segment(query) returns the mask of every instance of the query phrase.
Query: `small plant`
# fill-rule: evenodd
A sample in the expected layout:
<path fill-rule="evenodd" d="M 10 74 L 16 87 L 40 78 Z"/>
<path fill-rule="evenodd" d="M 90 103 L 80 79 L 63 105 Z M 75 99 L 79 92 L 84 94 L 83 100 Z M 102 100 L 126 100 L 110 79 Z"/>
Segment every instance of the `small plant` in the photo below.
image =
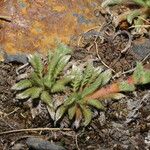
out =
<path fill-rule="evenodd" d="M 35 99 L 39 99 L 45 103 L 46 103 L 49 109 L 54 109 L 52 98 L 52 94 L 59 92 L 63 92 L 64 91 L 66 86 L 65 85 L 72 80 L 72 77 L 71 76 L 67 76 L 61 77 L 61 74 L 64 68 L 68 62 L 71 56 L 72 55 L 69 55 L 71 51 L 69 48 L 62 44 L 61 43 L 57 49 L 56 49 L 54 53 L 49 53 L 48 55 L 47 66 L 43 64 L 41 57 L 39 54 L 32 55 L 29 59 L 29 61 L 31 65 L 33 68 L 33 70 L 27 79 L 24 79 L 15 84 L 12 88 L 14 90 L 21 91 L 21 93 L 17 94 L 16 97 L 18 99 L 29 99 L 33 100 Z M 50 114 L 52 118 L 53 120 L 54 118 L 54 114 Z"/>
<path fill-rule="evenodd" d="M 83 125 L 86 126 L 89 124 L 92 118 L 92 108 L 90 107 L 93 107 L 97 109 L 101 109 L 104 110 L 104 108 L 100 101 L 96 99 L 92 99 L 88 100 L 86 99 L 87 95 L 88 95 L 94 92 L 94 91 L 108 83 L 111 77 L 111 72 L 112 71 L 108 70 L 102 72 L 102 68 L 99 67 L 95 69 L 91 63 L 89 63 L 84 70 L 83 72 L 82 69 L 81 69 L 75 66 L 74 65 L 73 70 L 71 74 L 75 76 L 74 81 L 73 79 L 71 83 L 72 91 L 70 95 L 62 105 L 57 109 L 55 121 L 57 122 L 58 120 L 62 118 L 66 111 L 68 114 L 69 119 L 72 120 L 75 118 L 74 126 L 78 129 L 81 119 L 85 118 L 84 119 L 84 121 Z"/>
<path fill-rule="evenodd" d="M 150 82 L 150 70 L 146 69 L 145 70 L 141 63 L 137 63 L 137 66 L 133 74 L 133 75 L 130 76 L 127 80 L 123 81 L 119 81 L 117 82 L 107 86 L 107 87 L 102 88 L 97 91 L 96 91 L 90 95 L 88 95 L 87 99 L 92 99 L 105 98 L 110 97 L 116 93 L 117 95 L 121 93 L 118 92 L 125 92 L 134 91 L 136 89 L 136 85 L 140 85 L 149 84 Z"/>
<path fill-rule="evenodd" d="M 119 99 L 125 96 L 120 92 L 134 91 L 136 87 L 134 86 L 141 84 L 139 85 L 150 83 L 150 71 L 143 68 L 142 64 L 138 63 L 137 62 L 137 66 L 132 76 L 127 79 L 129 80 L 117 82 L 105 87 L 102 87 L 108 83 L 111 77 L 111 73 L 109 69 L 103 72 L 101 68 L 94 68 L 92 64 L 88 64 L 85 70 L 83 71 L 76 67 L 73 69 L 73 73 L 75 76 L 74 80 L 72 82 L 72 92 L 70 95 L 62 105 L 57 109 L 55 121 L 57 121 L 62 118 L 65 113 L 66 111 L 70 120 L 71 120 L 75 118 L 74 126 L 78 129 L 80 122 L 84 117 L 84 121 L 83 125 L 86 126 L 89 124 L 92 118 L 92 108 L 90 107 L 95 107 L 96 109 L 100 109 L 104 110 L 105 109 L 102 104 L 100 100 L 107 99 L 105 98 L 118 99 Z M 97 91 L 95 90 L 100 89 Z"/>
<path fill-rule="evenodd" d="M 141 7 L 135 10 L 131 10 L 126 12 L 122 14 L 117 17 L 117 21 L 116 18 L 114 21 L 117 26 L 121 21 L 126 20 L 129 24 L 133 24 L 132 28 L 133 27 L 134 27 L 136 31 L 136 32 L 140 33 L 142 28 L 150 27 L 148 26 L 150 25 L 145 25 L 146 21 L 147 23 L 146 19 L 149 17 L 150 13 L 150 1 L 148 0 L 132 0 L 128 1 L 124 0 L 107 0 L 102 3 L 103 8 L 104 7 L 118 4 L 124 4 L 124 5 L 132 2 L 132 4 L 138 5 Z"/>

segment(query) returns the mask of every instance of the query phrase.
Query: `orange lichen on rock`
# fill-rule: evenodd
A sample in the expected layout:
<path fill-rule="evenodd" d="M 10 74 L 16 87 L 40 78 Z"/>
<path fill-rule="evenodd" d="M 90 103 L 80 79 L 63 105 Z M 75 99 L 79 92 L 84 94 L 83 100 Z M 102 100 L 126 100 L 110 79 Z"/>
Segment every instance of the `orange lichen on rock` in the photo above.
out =
<path fill-rule="evenodd" d="M 55 44 L 56 39 L 60 39 L 63 43 L 70 44 L 76 43 L 76 40 L 79 35 L 98 24 L 98 21 L 94 15 L 94 10 L 99 1 L 97 0 L 75 0 L 77 1 L 69 0 L 52 0 L 54 1 L 48 0 L 12 0 L 10 1 L 0 1 L 1 10 L 1 14 L 3 14 L 11 17 L 11 22 L 3 21 L 0 22 L 1 26 L 1 31 L 3 34 L 3 38 L 0 33 L 0 43 L 3 49 L 8 53 L 14 54 L 19 53 L 31 53 L 37 51 L 41 53 L 45 53 L 48 49 L 52 48 Z"/>

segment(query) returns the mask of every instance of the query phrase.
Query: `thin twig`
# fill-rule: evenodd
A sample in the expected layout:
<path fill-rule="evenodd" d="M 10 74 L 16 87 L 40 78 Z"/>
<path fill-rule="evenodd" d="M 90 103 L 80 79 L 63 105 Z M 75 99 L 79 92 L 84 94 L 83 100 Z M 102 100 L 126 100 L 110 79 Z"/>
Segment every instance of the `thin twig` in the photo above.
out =
<path fill-rule="evenodd" d="M 121 53 L 125 53 L 131 46 L 132 41 L 132 37 L 129 32 L 128 32 L 124 30 L 123 31 L 119 31 L 114 35 L 113 40 L 117 37 L 116 36 L 123 34 L 126 34 L 128 37 L 128 42 L 126 46 L 121 52 Z"/>
<path fill-rule="evenodd" d="M 27 67 L 28 65 L 29 67 L 29 63 L 27 63 L 23 65 L 16 69 L 16 74 L 19 75 L 20 74 L 19 71 Z"/>
<path fill-rule="evenodd" d="M 150 56 L 150 52 L 144 59 L 143 57 L 142 63 Z"/>
<path fill-rule="evenodd" d="M 35 131 L 71 131 L 71 128 L 30 128 L 28 129 L 23 129 L 13 130 L 2 132 L 0 132 L 0 137 L 2 135 L 15 133 L 20 132 L 27 132 L 27 131 L 29 132 L 32 131 L 30 132 Z"/>

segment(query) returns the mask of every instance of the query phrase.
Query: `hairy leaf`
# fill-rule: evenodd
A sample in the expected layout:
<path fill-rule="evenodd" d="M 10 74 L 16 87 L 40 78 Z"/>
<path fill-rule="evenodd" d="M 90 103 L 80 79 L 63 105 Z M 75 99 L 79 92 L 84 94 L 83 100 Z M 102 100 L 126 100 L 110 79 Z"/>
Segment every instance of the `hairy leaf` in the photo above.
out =
<path fill-rule="evenodd" d="M 54 86 L 52 86 L 51 91 L 52 93 L 63 92 L 64 92 L 66 88 L 65 85 L 59 84 L 54 84 Z"/>
<path fill-rule="evenodd" d="M 76 105 L 71 106 L 68 110 L 68 115 L 70 120 L 72 120 L 75 115 L 76 111 Z"/>
<path fill-rule="evenodd" d="M 82 109 L 83 114 L 84 118 L 84 122 L 83 125 L 86 126 L 91 122 L 92 118 L 92 111 L 88 108 L 83 106 Z"/>
<path fill-rule="evenodd" d="M 77 95 L 78 94 L 74 93 L 69 97 L 68 97 L 66 101 L 65 101 L 63 105 L 66 106 L 68 106 L 74 103 L 77 97 Z"/>
<path fill-rule="evenodd" d="M 37 87 L 33 87 L 31 88 L 32 92 L 31 90 L 31 97 L 30 95 L 31 99 L 35 99 L 40 97 L 41 91 L 42 93 L 43 88 Z"/>
<path fill-rule="evenodd" d="M 101 86 L 106 85 L 110 80 L 112 76 L 112 74 L 111 70 L 107 70 L 103 72 L 103 74 L 102 72 L 100 76 L 102 77 L 102 81 Z"/>
<path fill-rule="evenodd" d="M 105 81 L 101 81 L 103 80 L 103 76 L 100 74 L 96 80 L 89 86 L 84 89 L 82 93 L 83 98 L 84 97 L 92 93 L 98 88 L 100 88 L 98 87 L 103 84 L 101 83 Z"/>
<path fill-rule="evenodd" d="M 89 99 L 88 101 L 87 99 L 87 104 L 96 108 L 99 109 L 105 110 L 104 106 L 102 104 L 99 100 L 93 99 Z"/>
<path fill-rule="evenodd" d="M 36 74 L 40 77 L 42 77 L 43 73 L 42 75 L 43 68 L 43 64 L 41 58 L 39 54 L 36 54 L 32 55 L 29 59 L 29 61 L 34 69 L 35 73 L 38 73 Z"/>
<path fill-rule="evenodd" d="M 50 116 L 54 121 L 55 119 L 55 111 L 54 107 L 50 107 L 48 104 L 47 109 L 48 111 Z"/>
<path fill-rule="evenodd" d="M 66 106 L 65 108 L 63 105 L 59 107 L 56 112 L 55 118 L 55 122 L 57 122 L 60 118 L 61 120 L 61 118 L 64 114 L 66 110 Z"/>
<path fill-rule="evenodd" d="M 19 99 L 25 99 L 31 97 L 31 99 L 33 99 L 38 98 L 41 92 L 42 92 L 42 88 L 34 87 L 32 87 L 28 89 L 19 94 L 16 95 L 16 98 Z"/>
<path fill-rule="evenodd" d="M 31 81 L 27 79 L 20 81 L 14 85 L 11 89 L 14 90 L 21 90 L 31 87 L 32 85 Z"/>
<path fill-rule="evenodd" d="M 49 93 L 50 92 L 44 91 L 43 91 L 41 95 L 41 100 L 45 103 L 50 107 L 53 107 L 53 104 L 52 99 Z"/>
<path fill-rule="evenodd" d="M 140 11 L 138 10 L 136 10 L 132 12 L 128 15 L 127 16 L 127 20 L 131 25 L 132 23 L 134 18 L 140 15 Z"/>
<path fill-rule="evenodd" d="M 30 88 L 16 95 L 16 98 L 19 99 L 25 99 L 30 97 L 31 96 L 32 88 Z"/>
<path fill-rule="evenodd" d="M 135 3 L 143 6 L 147 6 L 146 1 L 147 0 L 133 0 Z"/>
<path fill-rule="evenodd" d="M 135 89 L 135 88 L 134 84 L 130 84 L 125 81 L 123 81 L 119 83 L 118 82 L 120 91 L 125 91 L 123 92 L 128 91 L 134 91 Z"/>
<path fill-rule="evenodd" d="M 58 74 L 59 75 L 66 65 L 71 57 L 71 55 L 66 55 L 62 57 L 59 61 L 55 69 L 54 76 L 53 78 L 55 78 L 53 79 L 57 78 Z"/>
<path fill-rule="evenodd" d="M 83 78 L 82 70 L 81 69 L 76 67 L 77 66 L 73 66 L 73 69 L 72 74 L 74 77 L 74 79 L 71 84 L 73 88 L 74 93 L 75 92 L 80 88 L 81 82 Z"/>
<path fill-rule="evenodd" d="M 38 76 L 34 71 L 30 76 L 30 81 L 33 83 L 31 84 L 35 86 L 39 86 L 43 87 L 44 85 L 43 84 L 43 80 L 40 78 Z"/>
<path fill-rule="evenodd" d="M 86 84 L 87 84 L 94 71 L 94 68 L 92 63 L 88 63 L 85 70 L 84 69 L 83 75 L 83 79 L 81 83 L 81 87 L 82 87 Z"/>
<path fill-rule="evenodd" d="M 89 84 L 93 83 L 98 76 L 99 76 L 102 71 L 102 67 L 98 67 L 94 69 L 93 73 L 88 82 L 88 84 Z"/>

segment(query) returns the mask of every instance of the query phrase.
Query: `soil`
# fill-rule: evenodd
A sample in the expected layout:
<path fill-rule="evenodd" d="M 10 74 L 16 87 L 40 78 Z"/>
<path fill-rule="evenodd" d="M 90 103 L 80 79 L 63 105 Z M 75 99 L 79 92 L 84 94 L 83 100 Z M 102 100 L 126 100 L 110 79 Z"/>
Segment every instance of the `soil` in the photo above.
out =
<path fill-rule="evenodd" d="M 1 132 L 20 129 L 39 128 L 54 128 L 53 123 L 46 109 L 45 105 L 42 105 L 42 111 L 33 120 L 30 108 L 24 101 L 17 101 L 15 98 L 15 93 L 11 89 L 12 85 L 16 82 L 17 77 L 16 70 L 20 65 L 13 62 L 9 63 L 0 63 L 0 150 L 28 150 L 29 148 L 26 142 L 27 138 L 32 137 L 40 138 L 46 141 L 50 141 L 69 150 L 76 150 L 74 149 L 87 150 L 146 150 L 150 149 L 150 86 L 138 86 L 136 92 L 126 93 L 126 97 L 118 101 L 106 100 L 103 102 L 106 108 L 106 112 L 99 112 L 88 127 L 84 128 L 80 128 L 77 130 L 73 129 L 70 131 L 36 131 L 16 132 L 8 134 L 1 134 Z M 110 34 L 107 39 L 104 35 L 104 42 L 99 37 L 96 41 L 96 44 L 93 44 L 96 37 L 92 37 L 90 40 L 84 39 L 82 46 L 75 47 L 72 59 L 84 63 L 90 59 L 94 60 L 96 66 L 102 65 L 113 70 L 114 75 L 120 72 L 122 73 L 134 68 L 136 61 L 143 61 L 143 64 L 149 65 L 150 61 L 149 57 L 145 58 L 149 53 L 149 48 L 150 46 L 147 41 L 150 37 L 144 36 L 137 37 L 132 39 L 132 43 L 129 49 L 125 52 L 121 53 L 128 43 L 129 38 L 125 35 L 118 35 L 114 40 L 113 37 L 117 31 Z M 122 79 L 130 74 L 124 74 L 124 76 L 118 76 Z M 141 51 L 135 51 L 140 47 Z M 142 48 L 144 52 L 142 54 Z"/>

